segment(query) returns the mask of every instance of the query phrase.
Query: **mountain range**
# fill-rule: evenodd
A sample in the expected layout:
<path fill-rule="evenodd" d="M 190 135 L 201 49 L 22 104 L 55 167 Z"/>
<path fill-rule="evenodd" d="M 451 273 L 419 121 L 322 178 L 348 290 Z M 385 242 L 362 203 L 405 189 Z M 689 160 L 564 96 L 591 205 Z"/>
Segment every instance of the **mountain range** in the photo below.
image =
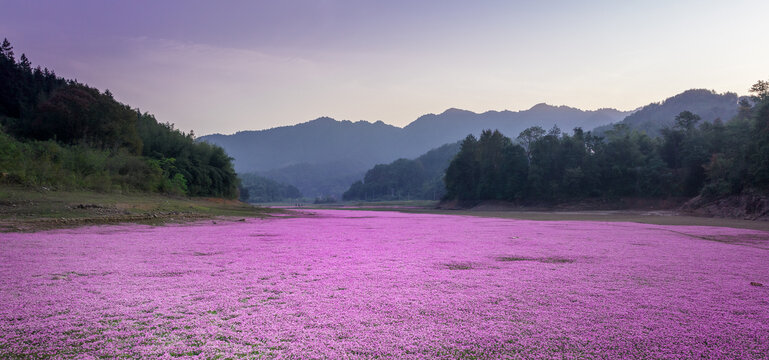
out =
<path fill-rule="evenodd" d="M 399 158 L 414 158 L 444 144 L 456 142 L 471 133 L 477 135 L 484 129 L 497 129 L 514 137 L 524 129 L 536 125 L 549 128 L 555 125 L 567 130 L 577 127 L 588 129 L 622 120 L 629 113 L 613 109 L 586 111 L 570 107 L 539 104 L 530 109 L 522 111 L 491 111 L 480 113 L 451 108 L 440 114 L 425 114 L 403 128 L 386 124 L 382 121 L 372 122 L 362 121 L 352 122 L 347 120 L 339 121 L 326 117 L 295 125 L 256 131 L 243 131 L 230 135 L 217 134 L 202 136 L 199 140 L 222 146 L 235 161 L 235 168 L 238 173 L 255 173 L 297 186 L 304 195 L 310 197 L 327 195 L 338 196 L 349 187 L 349 180 L 361 179 L 364 172 L 376 164 L 388 163 Z M 346 184 L 340 185 L 342 178 Z"/>
<path fill-rule="evenodd" d="M 556 125 L 566 132 L 578 126 L 587 131 L 595 129 L 599 134 L 611 128 L 612 124 L 621 123 L 654 136 L 663 128 L 672 124 L 675 115 L 685 110 L 693 111 L 708 122 L 718 118 L 726 121 L 736 114 L 739 97 L 733 93 L 720 94 L 709 90 L 689 90 L 660 102 L 653 103 L 633 111 L 622 111 L 608 108 L 588 111 L 566 106 L 554 106 L 542 103 L 522 111 L 490 111 L 479 113 L 452 108 L 438 114 L 425 114 L 403 128 L 379 122 L 338 120 L 324 117 L 295 125 L 255 131 L 241 131 L 231 135 L 215 134 L 200 137 L 198 140 L 222 146 L 234 160 L 235 170 L 239 173 L 253 173 L 296 186 L 306 197 L 331 196 L 339 197 L 354 181 L 361 179 L 367 170 L 378 164 L 386 164 L 400 158 L 412 159 L 442 145 L 460 140 L 470 134 L 478 135 L 483 129 L 497 129 L 514 140 L 522 130 L 532 126 L 541 126 L 547 130 Z"/>

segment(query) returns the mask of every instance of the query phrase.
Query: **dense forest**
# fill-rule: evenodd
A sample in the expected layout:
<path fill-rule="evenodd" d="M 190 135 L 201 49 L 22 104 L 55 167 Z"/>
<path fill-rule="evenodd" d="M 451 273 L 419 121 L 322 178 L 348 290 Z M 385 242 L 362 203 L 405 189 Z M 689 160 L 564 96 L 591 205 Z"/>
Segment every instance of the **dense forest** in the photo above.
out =
<path fill-rule="evenodd" d="M 660 136 L 651 137 L 644 132 L 632 130 L 625 124 L 617 124 L 600 138 L 577 127 L 570 135 L 555 127 L 547 131 L 539 127 L 532 127 L 521 132 L 515 142 L 498 131 L 484 131 L 479 138 L 469 135 L 462 142 L 460 151 L 448 167 L 445 178 L 447 193 L 444 199 L 455 199 L 468 203 L 491 199 L 522 202 L 561 201 L 585 198 L 652 197 L 690 197 L 698 195 L 713 197 L 740 193 L 747 190 L 765 191 L 769 186 L 769 82 L 759 81 L 750 90 L 753 95 L 750 101 L 740 101 L 738 113 L 729 121 L 702 122 L 700 116 L 688 111 L 681 112 L 672 119 L 674 125 L 660 131 Z"/>
<path fill-rule="evenodd" d="M 389 164 L 380 164 L 367 171 L 362 181 L 355 182 L 343 196 L 343 200 L 387 200 L 410 199 L 424 199 L 433 200 L 438 199 L 445 195 L 445 187 L 443 183 L 443 175 L 452 158 L 459 152 L 459 143 L 444 145 L 428 152 L 413 160 L 405 159 L 399 159 Z"/>
<path fill-rule="evenodd" d="M 153 116 L 116 101 L 107 89 L 103 92 L 76 81 L 63 79 L 47 68 L 34 67 L 23 53 L 17 61 L 12 47 L 6 38 L 0 48 L 0 162 L 0 182 L 59 189 L 82 189 L 104 191 L 142 191 L 197 196 L 237 197 L 238 182 L 231 160 L 220 146 L 195 142 L 193 135 L 179 131 L 171 124 L 158 122 Z"/>

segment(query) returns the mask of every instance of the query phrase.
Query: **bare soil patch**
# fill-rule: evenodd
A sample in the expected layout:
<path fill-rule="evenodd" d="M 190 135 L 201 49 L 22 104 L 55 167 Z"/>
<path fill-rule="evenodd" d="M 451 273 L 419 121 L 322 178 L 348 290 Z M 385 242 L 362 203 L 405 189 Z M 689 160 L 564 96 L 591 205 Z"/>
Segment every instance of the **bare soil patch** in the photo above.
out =
<path fill-rule="evenodd" d="M 712 217 L 735 218 L 740 219 L 769 221 L 769 195 L 764 194 L 757 192 L 749 191 L 739 195 L 735 195 L 717 198 L 710 198 L 698 196 L 685 203 L 680 210 L 695 215 Z"/>

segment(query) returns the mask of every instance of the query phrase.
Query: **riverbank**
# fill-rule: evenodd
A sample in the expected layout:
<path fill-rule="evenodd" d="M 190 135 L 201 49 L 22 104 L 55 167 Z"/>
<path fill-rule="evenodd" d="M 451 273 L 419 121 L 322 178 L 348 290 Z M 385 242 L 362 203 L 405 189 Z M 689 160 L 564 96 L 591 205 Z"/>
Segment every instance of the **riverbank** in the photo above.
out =
<path fill-rule="evenodd" d="M 554 206 L 517 206 L 501 202 L 484 202 L 470 208 L 448 207 L 433 201 L 367 202 L 342 203 L 330 205 L 305 205 L 296 209 L 328 209 L 382 211 L 397 211 L 401 212 L 475 216 L 480 217 L 543 221 L 580 221 L 627 222 L 662 225 L 712 226 L 769 231 L 769 221 L 710 216 L 679 210 L 683 200 L 672 200 L 665 203 L 645 203 L 637 202 L 631 207 L 609 206 L 602 208 L 596 202 L 582 207 L 577 203 Z M 290 209 L 295 207 L 283 206 Z"/>
<path fill-rule="evenodd" d="M 255 206 L 235 200 L 215 198 L 193 198 L 166 196 L 157 194 L 139 193 L 122 194 L 118 193 L 102 193 L 83 191 L 52 191 L 41 188 L 36 190 L 23 187 L 3 185 L 0 188 L 0 232 L 32 231 L 102 224 L 129 223 L 158 224 L 221 218 L 232 220 L 255 217 L 265 217 L 283 210 Z"/>

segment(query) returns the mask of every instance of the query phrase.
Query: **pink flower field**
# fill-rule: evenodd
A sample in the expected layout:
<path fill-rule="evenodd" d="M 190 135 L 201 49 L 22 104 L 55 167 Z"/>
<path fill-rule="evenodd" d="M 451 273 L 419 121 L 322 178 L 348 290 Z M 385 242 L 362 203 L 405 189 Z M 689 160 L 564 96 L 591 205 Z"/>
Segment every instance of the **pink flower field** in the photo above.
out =
<path fill-rule="evenodd" d="M 334 359 L 358 358 L 419 359 L 555 358 L 660 359 L 702 358 L 763 359 L 769 358 L 769 234 L 757 231 L 709 227 L 660 226 L 631 223 L 572 222 L 541 222 L 455 216 L 326 209 L 295 217 L 154 227 L 139 225 L 102 226 L 31 233 L 0 233 L 0 358 L 249 358 Z"/>

